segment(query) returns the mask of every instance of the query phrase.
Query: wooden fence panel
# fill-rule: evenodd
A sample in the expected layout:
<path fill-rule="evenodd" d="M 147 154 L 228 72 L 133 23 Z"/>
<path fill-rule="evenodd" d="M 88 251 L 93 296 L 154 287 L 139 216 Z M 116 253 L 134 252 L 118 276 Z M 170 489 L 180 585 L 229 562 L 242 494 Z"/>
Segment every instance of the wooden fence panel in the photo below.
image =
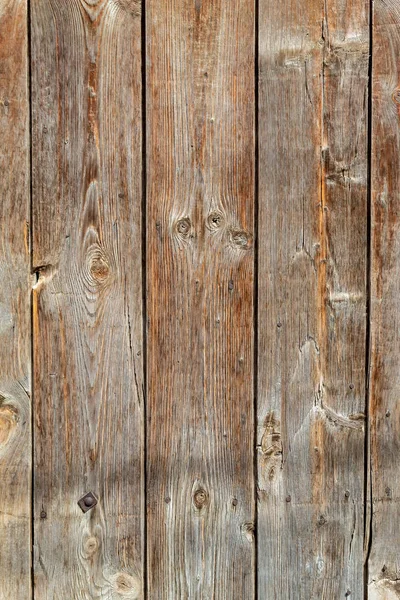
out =
<path fill-rule="evenodd" d="M 144 425 L 142 317 L 142 144 L 141 27 L 140 4 L 136 1 L 32 0 L 32 49 L 33 265 L 37 280 L 34 289 L 34 396 L 35 412 L 34 445 L 35 599 L 94 599 L 141 598 L 143 586 L 144 472 Z M 99 502 L 85 514 L 78 505 L 78 500 L 91 491 Z"/>
<path fill-rule="evenodd" d="M 368 54 L 369 48 L 368 3 L 364 0 L 346 3 L 334 0 L 301 2 L 260 0 L 259 59 L 259 334 L 258 381 L 258 587 L 260 599 L 302 598 L 306 599 L 363 598 L 364 442 L 366 331 L 367 170 Z"/>
<path fill-rule="evenodd" d="M 146 8 L 147 96 L 147 184 L 148 430 L 147 443 L 148 568 L 149 598 L 185 598 L 254 598 L 255 567 L 254 562 L 253 385 L 253 304 L 254 136 L 254 45 L 255 16 L 253 0 L 148 0 Z"/>
<path fill-rule="evenodd" d="M 31 590 L 31 451 L 30 348 L 31 329 L 30 324 L 30 269 L 29 228 L 30 206 L 28 59 L 27 0 L 9 0 L 0 2 L 0 277 L 1 281 L 0 294 L 0 487 L 0 599 L 30 598 Z"/>
<path fill-rule="evenodd" d="M 372 160 L 371 183 L 372 194 L 371 263 L 371 363 L 370 386 L 371 470 L 372 498 L 372 521 L 368 570 L 368 599 L 373 600 L 391 600 L 400 597 L 400 567 L 399 562 L 400 538 L 397 524 L 400 516 L 400 478 L 399 474 L 400 442 L 399 432 L 400 406 L 399 402 L 400 386 L 399 336 L 400 326 L 400 280 L 399 276 L 400 254 L 400 232 L 399 223 L 400 201 L 400 166 L 399 162 L 400 136 L 399 124 L 400 112 L 400 4 L 394 1 L 375 0 L 373 19 L 373 61 Z"/>

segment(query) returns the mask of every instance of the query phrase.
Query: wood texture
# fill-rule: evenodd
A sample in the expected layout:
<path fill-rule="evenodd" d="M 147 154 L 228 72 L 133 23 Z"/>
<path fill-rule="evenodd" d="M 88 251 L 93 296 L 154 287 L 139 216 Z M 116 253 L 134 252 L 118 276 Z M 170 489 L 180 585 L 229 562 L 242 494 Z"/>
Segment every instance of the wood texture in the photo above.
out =
<path fill-rule="evenodd" d="M 400 540 L 398 529 L 400 490 L 399 463 L 400 454 L 399 435 L 400 405 L 399 335 L 400 315 L 399 309 L 400 287 L 399 273 L 400 257 L 400 231 L 398 222 L 400 209 L 400 169 L 399 160 L 400 138 L 400 4 L 392 0 L 375 0 L 373 20 L 373 46 L 372 177 L 371 302 L 371 356 L 370 399 L 371 449 L 372 521 L 368 570 L 368 599 L 373 600 L 392 600 L 400 597 L 400 568 L 399 564 Z"/>
<path fill-rule="evenodd" d="M 143 598 L 143 537 L 144 519 L 142 285 L 141 203 L 142 199 L 141 48 L 140 4 L 134 0 L 96 1 L 32 0 L 33 222 L 33 264 L 37 279 L 34 289 L 34 368 L 35 442 L 34 514 L 35 532 L 35 598 L 42 600 Z M 98 505 L 84 515 L 76 503 L 88 491 L 98 496 Z"/>
<path fill-rule="evenodd" d="M 25 0 L 3 0 L 0 4 L 0 255 L 0 478 L 1 485 L 0 500 L 0 599 L 30 598 L 31 590 L 31 535 L 30 501 L 31 471 L 30 332 L 30 256 L 29 241 L 30 187 L 29 164 L 29 129 L 27 4 Z"/>
<path fill-rule="evenodd" d="M 254 585 L 253 360 L 254 86 L 254 34 L 255 20 L 253 0 L 164 0 L 148 0 L 146 7 L 147 81 L 147 186 L 148 398 L 147 475 L 149 597 L 162 599 L 193 598 L 254 598 Z"/>
<path fill-rule="evenodd" d="M 368 3 L 364 0 L 345 2 L 334 0 L 301 2 L 260 0 L 259 59 L 259 307 L 258 318 L 259 346 L 257 438 L 258 450 L 258 588 L 260 599 L 302 599 L 363 598 L 363 537 L 365 366 L 366 344 L 367 161 L 366 133 L 369 36 L 368 31 Z"/>

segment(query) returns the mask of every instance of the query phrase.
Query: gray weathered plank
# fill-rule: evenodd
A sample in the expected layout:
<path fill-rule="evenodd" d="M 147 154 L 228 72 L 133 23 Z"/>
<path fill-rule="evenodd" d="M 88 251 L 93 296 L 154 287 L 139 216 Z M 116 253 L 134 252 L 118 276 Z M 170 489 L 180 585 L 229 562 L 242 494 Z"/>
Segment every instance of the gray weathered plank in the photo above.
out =
<path fill-rule="evenodd" d="M 142 293 L 141 196 L 142 191 L 141 54 L 141 9 L 137 1 L 32 0 L 33 221 L 33 265 L 38 279 L 34 287 L 34 327 L 35 469 L 34 492 L 35 554 L 35 599 L 143 598 L 143 538 L 144 514 Z M 89 490 L 98 496 L 98 505 L 84 515 L 76 502 Z"/>
<path fill-rule="evenodd" d="M 400 458 L 399 431 L 400 407 L 399 403 L 400 385 L 399 337 L 400 317 L 399 307 L 400 289 L 399 267 L 400 263 L 400 230 L 398 221 L 400 209 L 400 166 L 399 161 L 400 135 L 400 5 L 396 0 L 375 0 L 373 20 L 373 62 L 372 160 L 371 179 L 372 199 L 371 212 L 372 229 L 371 250 L 371 356 L 370 379 L 371 475 L 373 509 L 368 570 L 368 599 L 373 600 L 388 600 L 400 598 L 400 538 L 398 529 L 400 492 L 399 462 Z"/>
<path fill-rule="evenodd" d="M 253 598 L 255 577 L 253 529 L 254 510 L 253 439 L 253 290 L 254 151 L 254 0 L 148 0 L 146 5 L 147 41 L 147 181 L 148 403 L 147 467 L 148 471 L 148 565 L 149 597 L 173 600 L 180 598 Z"/>
<path fill-rule="evenodd" d="M 312 0 L 304 2 L 260 0 L 259 65 L 260 78 L 259 91 L 259 351 L 257 437 L 258 451 L 258 586 L 260 599 L 302 599 L 363 598 L 363 518 L 365 367 L 366 343 L 367 154 L 366 131 L 368 69 L 368 1 Z"/>
<path fill-rule="evenodd" d="M 30 350 L 30 279 L 29 220 L 30 208 L 29 177 L 29 134 L 27 0 L 3 0 L 0 5 L 0 281 L 0 456 L 0 599 L 30 598 L 31 592 L 30 566 L 31 562 L 31 521 L 30 517 L 31 455 Z"/>

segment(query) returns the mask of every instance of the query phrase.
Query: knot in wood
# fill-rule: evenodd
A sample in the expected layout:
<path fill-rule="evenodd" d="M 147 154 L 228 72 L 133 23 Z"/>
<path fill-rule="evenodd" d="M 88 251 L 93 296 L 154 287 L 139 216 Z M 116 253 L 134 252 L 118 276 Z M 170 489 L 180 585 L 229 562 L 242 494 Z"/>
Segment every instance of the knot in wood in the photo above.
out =
<path fill-rule="evenodd" d="M 189 236 L 191 229 L 191 222 L 189 218 L 185 217 L 186 218 L 179 219 L 176 224 L 176 231 L 181 237 L 185 238 Z"/>
<path fill-rule="evenodd" d="M 322 526 L 326 524 L 326 520 L 324 516 L 322 515 L 321 515 L 318 520 L 318 525 L 321 526 Z"/>
<path fill-rule="evenodd" d="M 230 241 L 233 246 L 240 249 L 247 250 L 251 248 L 253 239 L 251 235 L 247 232 L 243 230 L 239 229 L 230 229 Z"/>
<path fill-rule="evenodd" d="M 224 219 L 223 214 L 217 211 L 214 211 L 208 216 L 207 221 L 208 228 L 212 231 L 220 230 L 224 223 Z"/>
<path fill-rule="evenodd" d="M 16 407 L 6 404 L 1 404 L 1 396 L 0 398 L 0 447 L 6 445 L 9 441 L 19 421 L 18 414 Z"/>
<path fill-rule="evenodd" d="M 140 597 L 141 589 L 140 582 L 136 578 L 132 576 L 127 573 L 117 573 L 114 580 L 115 591 L 120 595 L 127 598 L 135 599 Z"/>
<path fill-rule="evenodd" d="M 110 268 L 104 257 L 100 255 L 97 255 L 92 258 L 90 266 L 90 272 L 94 280 L 100 283 L 104 282 L 109 276 L 110 272 Z"/>
<path fill-rule="evenodd" d="M 195 492 L 193 496 L 193 501 L 194 505 L 197 510 L 202 510 L 208 503 L 208 495 L 206 491 L 202 488 L 198 488 Z"/>
<path fill-rule="evenodd" d="M 249 543 L 253 543 L 254 539 L 254 523 L 252 522 L 246 522 L 242 524 L 241 529 L 242 534 L 246 539 Z"/>
<path fill-rule="evenodd" d="M 141 12 L 141 0 L 113 0 L 114 4 L 119 8 L 123 10 L 127 13 L 132 17 L 136 17 L 140 16 Z"/>
<path fill-rule="evenodd" d="M 95 554 L 99 547 L 99 543 L 96 537 L 94 536 L 90 536 L 84 543 L 84 553 L 87 559 L 91 557 Z"/>
<path fill-rule="evenodd" d="M 392 97 L 395 103 L 400 104 L 400 89 L 397 89 L 393 92 Z"/>

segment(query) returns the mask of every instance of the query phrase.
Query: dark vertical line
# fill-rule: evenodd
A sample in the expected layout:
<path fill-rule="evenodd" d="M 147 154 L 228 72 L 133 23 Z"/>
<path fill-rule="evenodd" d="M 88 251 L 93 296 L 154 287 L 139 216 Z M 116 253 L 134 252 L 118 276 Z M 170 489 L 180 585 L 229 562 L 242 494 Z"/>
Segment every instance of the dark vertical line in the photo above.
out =
<path fill-rule="evenodd" d="M 255 88 L 254 92 L 255 104 L 255 130 L 254 135 L 255 155 L 254 212 L 254 275 L 253 308 L 254 312 L 253 316 L 254 324 L 254 357 L 253 361 L 254 391 L 253 421 L 254 427 L 253 447 L 254 473 L 254 501 L 255 505 L 254 512 L 255 523 L 254 525 L 256 534 L 255 539 L 254 559 L 255 579 L 254 583 L 255 599 L 258 599 L 258 484 L 257 443 L 258 392 L 258 301 L 259 253 L 258 228 L 259 220 L 259 0 L 254 0 L 255 15 L 254 78 Z"/>
<path fill-rule="evenodd" d="M 33 289 L 30 293 L 30 352 L 31 374 L 31 413 L 30 418 L 31 460 L 30 494 L 31 512 L 31 597 L 34 598 L 34 455 L 35 457 L 34 448 L 34 359 L 33 314 Z M 28 71 L 28 90 L 29 112 L 29 186 L 30 192 L 29 215 L 30 274 L 33 274 L 33 199 L 32 154 L 32 76 L 31 59 L 32 55 L 31 42 L 31 5 L 30 0 L 27 1 L 27 49 Z"/>
<path fill-rule="evenodd" d="M 371 253 L 372 243 L 371 238 L 372 230 L 372 119 L 373 101 L 372 97 L 373 89 L 373 0 L 370 0 L 369 9 L 369 49 L 368 82 L 367 149 L 367 245 L 366 268 L 366 341 L 365 368 L 365 410 L 366 418 L 364 464 L 364 543 L 366 547 L 364 570 L 364 598 L 367 600 L 368 596 L 369 559 L 371 550 L 372 538 L 372 489 L 370 443 L 370 410 L 369 403 L 370 381 L 371 323 L 371 292 L 372 262 Z"/>
<path fill-rule="evenodd" d="M 30 533 L 31 553 L 31 597 L 33 600 L 35 595 L 34 588 L 34 489 L 35 475 L 34 466 L 35 462 L 34 435 L 34 344 L 33 317 L 33 290 L 30 290 L 30 347 L 31 379 L 30 383 L 31 391 L 30 437 L 31 441 L 31 472 L 30 481 L 31 529 Z M 27 83 L 28 93 L 29 115 L 29 188 L 30 192 L 29 209 L 29 231 L 30 275 L 33 275 L 33 181 L 32 168 L 33 162 L 32 143 L 33 137 L 32 128 L 32 65 L 31 67 L 32 55 L 31 22 L 31 1 L 27 0 L 27 58 L 28 64 Z"/>
<path fill-rule="evenodd" d="M 144 484 L 144 505 L 143 544 L 143 577 L 144 599 L 148 598 L 148 568 L 147 545 L 147 273 L 146 269 L 147 265 L 147 156 L 146 152 L 147 146 L 146 91 L 146 0 L 142 0 L 141 11 L 141 36 L 142 104 L 141 118 L 142 122 L 142 286 L 143 336 L 143 380 L 144 384 L 143 397 L 144 414 L 143 423 L 143 452 L 144 468 L 143 472 Z"/>

